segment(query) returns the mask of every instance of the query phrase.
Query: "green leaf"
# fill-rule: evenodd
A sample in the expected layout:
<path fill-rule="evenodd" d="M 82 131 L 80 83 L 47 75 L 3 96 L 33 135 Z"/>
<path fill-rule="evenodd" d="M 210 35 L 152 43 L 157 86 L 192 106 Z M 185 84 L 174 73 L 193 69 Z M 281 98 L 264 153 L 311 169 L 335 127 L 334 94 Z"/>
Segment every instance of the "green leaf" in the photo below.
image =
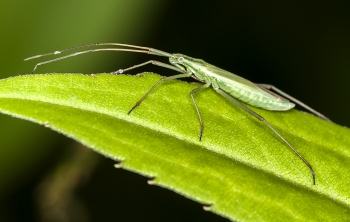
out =
<path fill-rule="evenodd" d="M 203 141 L 199 141 L 199 122 L 188 92 L 199 86 L 179 81 L 169 81 L 155 89 L 144 102 L 129 115 L 128 111 L 161 76 L 148 74 L 143 77 L 104 74 L 92 75 L 70 74 L 52 74 L 21 76 L 0 81 L 0 112 L 36 122 L 77 140 L 98 152 L 113 159 L 122 161 L 123 168 L 154 178 L 151 182 L 170 189 L 205 205 L 211 205 L 210 210 L 233 220 L 246 221 L 289 221 L 293 220 L 316 221 L 344 221 L 350 219 L 350 135 L 350 129 L 329 123 L 310 114 L 294 110 L 286 112 L 273 112 L 251 107 L 255 111 L 266 118 L 312 165 L 316 174 L 316 185 L 312 185 L 312 178 L 308 168 L 287 146 L 263 124 L 209 89 L 197 94 L 196 100 L 202 114 L 205 127 Z"/>

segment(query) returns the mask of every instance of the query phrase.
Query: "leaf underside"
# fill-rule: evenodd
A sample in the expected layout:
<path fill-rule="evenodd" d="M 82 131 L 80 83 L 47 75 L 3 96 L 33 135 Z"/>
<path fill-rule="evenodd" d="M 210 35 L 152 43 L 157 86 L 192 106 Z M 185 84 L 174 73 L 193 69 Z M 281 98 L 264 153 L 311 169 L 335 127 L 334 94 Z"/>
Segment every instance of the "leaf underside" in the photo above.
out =
<path fill-rule="evenodd" d="M 233 220 L 246 221 L 290 221 L 294 220 L 317 221 L 331 220 L 336 221 L 344 221 L 350 219 L 350 136 L 350 129 L 329 123 L 310 114 L 294 110 L 286 112 L 273 112 L 248 106 L 261 115 L 283 135 L 312 165 L 316 174 L 316 185 L 312 185 L 312 178 L 308 168 L 285 144 L 264 125 L 210 89 L 204 91 L 195 96 L 198 105 L 202 115 L 205 128 L 202 142 L 199 139 L 199 122 L 189 94 L 191 90 L 200 86 L 179 81 L 167 81 L 153 91 L 144 102 L 129 115 L 126 114 L 130 109 L 161 76 L 153 74 L 147 74 L 142 77 L 123 75 L 100 74 L 94 75 L 70 74 L 50 74 L 21 76 L 0 81 L 0 112 L 48 126 L 90 147 L 95 151 L 118 161 L 122 161 L 122 167 L 154 179 L 153 183 L 170 189 L 205 205 L 211 205 L 210 210 Z"/>

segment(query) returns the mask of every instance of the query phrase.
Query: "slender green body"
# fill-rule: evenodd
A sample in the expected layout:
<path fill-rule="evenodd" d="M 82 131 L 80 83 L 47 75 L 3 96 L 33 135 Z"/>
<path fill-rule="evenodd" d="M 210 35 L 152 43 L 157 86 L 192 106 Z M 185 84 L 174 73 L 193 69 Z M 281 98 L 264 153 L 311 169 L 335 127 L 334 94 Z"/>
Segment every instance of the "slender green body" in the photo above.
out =
<path fill-rule="evenodd" d="M 206 83 L 211 84 L 214 89 L 219 88 L 226 92 L 232 96 L 244 102 L 253 106 L 262 108 L 268 110 L 281 111 L 285 111 L 293 108 L 295 104 L 272 93 L 259 87 L 255 84 L 243 78 L 232 73 L 219 68 L 204 61 L 200 59 L 192 58 L 182 54 L 174 54 L 175 57 L 179 58 L 183 58 L 181 62 L 171 57 L 169 60 L 171 64 L 175 65 L 180 64 L 185 67 L 187 72 L 192 73 L 199 79 Z"/>

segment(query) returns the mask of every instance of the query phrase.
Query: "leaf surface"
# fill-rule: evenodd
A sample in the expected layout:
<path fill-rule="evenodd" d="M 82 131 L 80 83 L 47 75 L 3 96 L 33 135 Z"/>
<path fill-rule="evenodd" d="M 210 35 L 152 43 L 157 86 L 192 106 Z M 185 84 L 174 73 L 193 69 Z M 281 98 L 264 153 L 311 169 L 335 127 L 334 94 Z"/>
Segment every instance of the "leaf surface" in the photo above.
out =
<path fill-rule="evenodd" d="M 153 183 L 170 189 L 210 207 L 211 211 L 234 220 L 243 221 L 290 221 L 294 220 L 317 221 L 331 220 L 338 221 L 345 221 L 350 219 L 350 135 L 350 129 L 327 122 L 310 114 L 294 110 L 286 112 L 275 112 L 249 107 L 261 115 L 283 135 L 312 165 L 316 174 L 316 186 L 312 185 L 312 178 L 308 168 L 286 145 L 264 125 L 210 89 L 204 91 L 195 96 L 202 115 L 205 128 L 203 137 L 203 141 L 199 141 L 199 123 L 189 93 L 193 89 L 200 86 L 179 81 L 167 81 L 154 90 L 144 102 L 129 115 L 126 114 L 130 109 L 161 76 L 153 74 L 147 74 L 142 77 L 123 75 L 99 74 L 95 75 L 69 74 L 51 74 L 19 76 L 0 81 L 0 112 L 45 125 L 74 139 L 111 158 L 122 162 L 122 167 L 154 179 Z"/>

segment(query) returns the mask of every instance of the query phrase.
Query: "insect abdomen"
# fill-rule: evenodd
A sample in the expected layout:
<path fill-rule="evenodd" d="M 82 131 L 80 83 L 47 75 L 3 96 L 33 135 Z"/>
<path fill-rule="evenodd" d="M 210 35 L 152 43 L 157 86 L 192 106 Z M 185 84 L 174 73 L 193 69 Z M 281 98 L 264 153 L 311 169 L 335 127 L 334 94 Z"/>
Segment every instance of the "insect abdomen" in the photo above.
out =
<path fill-rule="evenodd" d="M 238 84 L 238 85 L 233 86 L 226 83 L 221 83 L 218 84 L 220 88 L 232 96 L 246 103 L 255 107 L 259 107 L 267 110 L 282 111 L 288 110 L 293 108 L 296 105 L 292 103 L 273 96 L 264 91 L 257 87 L 253 89 L 252 89 L 248 87 L 243 87 Z"/>

